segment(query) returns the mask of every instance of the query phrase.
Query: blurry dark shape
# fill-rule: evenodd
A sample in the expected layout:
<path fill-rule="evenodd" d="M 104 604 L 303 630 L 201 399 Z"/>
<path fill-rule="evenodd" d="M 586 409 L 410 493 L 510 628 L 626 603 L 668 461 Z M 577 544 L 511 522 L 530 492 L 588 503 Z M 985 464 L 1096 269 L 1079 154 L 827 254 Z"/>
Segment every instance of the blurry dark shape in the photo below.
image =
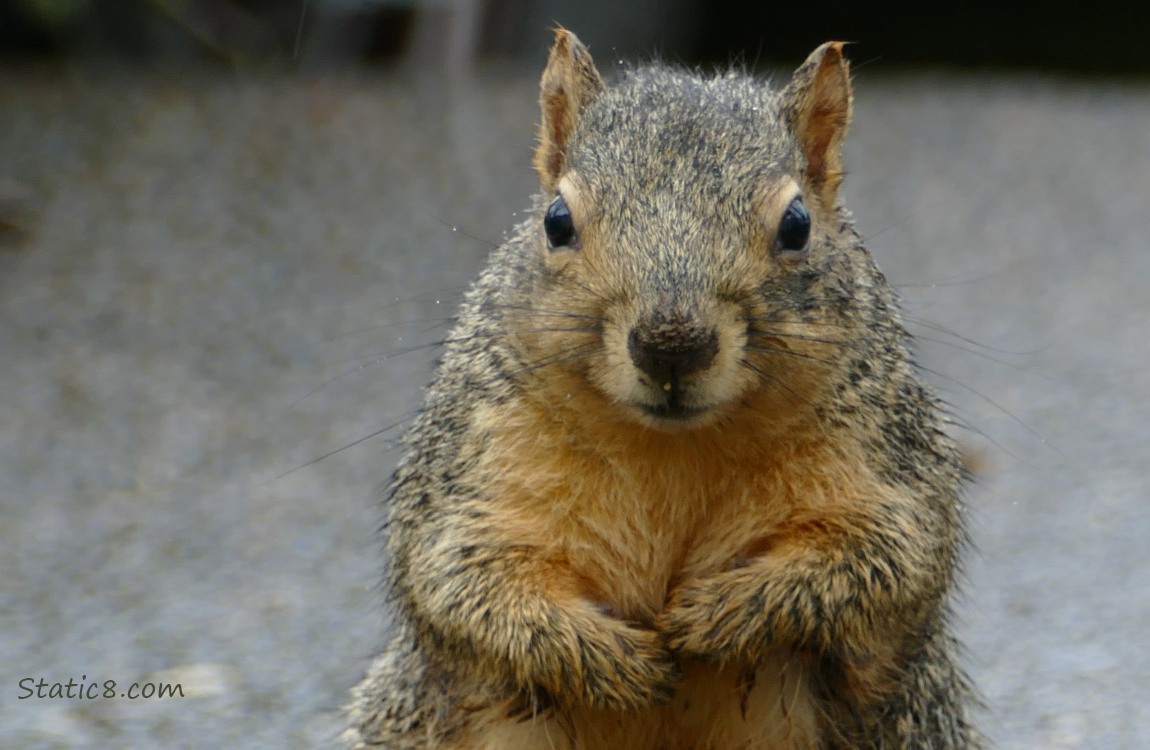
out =
<path fill-rule="evenodd" d="M 846 1 L 766 3 L 749 0 L 582 0 L 579 4 L 557 0 L 0 0 L 0 61 L 17 55 L 42 57 L 101 56 L 151 62 L 204 62 L 246 66 L 283 66 L 304 69 L 404 61 L 414 66 L 459 69 L 486 55 L 541 63 L 554 24 L 576 29 L 600 61 L 657 57 L 676 63 L 724 66 L 734 63 L 765 66 L 794 63 L 817 43 L 836 38 L 854 43 L 850 56 L 861 64 L 1024 68 L 1099 73 L 1150 72 L 1150 56 L 1143 54 L 1143 30 L 1150 27 L 1150 3 L 1127 0 L 1098 8 L 1083 5 L 971 2 L 956 4 L 875 5 Z"/>
<path fill-rule="evenodd" d="M 352 64 L 388 62 L 404 58 L 419 66 L 467 66 L 478 56 L 485 5 L 481 0 L 12 0 L 0 5 L 0 48 L 9 56 L 101 56 L 151 62 L 221 62 L 234 66 L 290 66 L 307 70 Z M 546 31 L 540 29 L 539 38 L 546 40 Z"/>
<path fill-rule="evenodd" d="M 400 55 L 411 33 L 414 17 L 410 3 L 399 4 L 369 3 L 343 4 L 342 8 L 334 4 L 309 0 L 306 9 L 297 9 L 293 29 L 295 36 L 292 46 L 292 57 L 302 68 L 311 68 L 358 62 L 373 63 L 392 61 Z"/>
<path fill-rule="evenodd" d="M 5 57 L 103 57 L 145 62 L 216 62 L 244 66 L 312 66 L 393 57 L 401 51 L 416 1 L 390 2 L 383 0 L 6 0 L 0 0 L 0 52 Z"/>
<path fill-rule="evenodd" d="M 34 218 L 33 213 L 34 195 L 31 188 L 15 180 L 0 175 L 0 250 L 14 250 L 30 236 Z"/>
<path fill-rule="evenodd" d="M 464 67 L 474 62 L 479 50 L 481 17 L 483 6 L 482 0 L 308 0 L 308 7 L 300 14 L 296 55 L 305 68 L 353 62 L 389 62 L 401 59 L 418 68 Z"/>
<path fill-rule="evenodd" d="M 275 53 L 277 47 L 282 47 L 282 42 L 278 44 L 274 26 L 240 3 L 227 0 L 147 0 L 158 12 L 180 27 L 185 33 L 209 51 L 234 64 L 240 62 L 245 58 L 265 58 Z"/>
<path fill-rule="evenodd" d="M 1150 72 L 1150 56 L 1145 55 L 1145 35 L 1150 26 L 1150 4 L 1143 0 L 1107 3 L 1103 6 L 1075 3 L 980 2 L 871 4 L 840 0 L 825 0 L 813 5 L 809 2 L 709 2 L 699 18 L 697 42 L 689 54 L 698 61 L 722 64 L 730 62 L 732 53 L 743 52 L 748 63 L 799 60 L 811 46 L 832 38 L 851 42 L 850 55 L 857 64 L 869 60 L 899 66 L 1001 67 L 1097 73 Z"/>
<path fill-rule="evenodd" d="M 47 55 L 60 51 L 57 38 L 77 23 L 77 17 L 86 16 L 87 3 L 82 0 L 55 2 L 51 0 L 10 0 L 6 3 L 0 2 L 0 51 L 7 56 L 17 53 L 28 55 Z"/>
<path fill-rule="evenodd" d="M 105 56 L 142 61 L 176 60 L 183 61 L 222 59 L 229 62 L 265 54 L 274 44 L 266 24 L 241 3 L 230 0 L 8 0 L 0 9 L 0 43 L 8 55 L 37 56 Z"/>
<path fill-rule="evenodd" d="M 577 32 L 600 64 L 608 68 L 618 60 L 657 57 L 673 62 L 691 63 L 690 50 L 698 43 L 698 20 L 706 15 L 712 5 L 702 0 L 646 0 L 642 2 L 627 2 L 623 0 L 584 0 L 576 4 L 559 0 L 488 0 L 485 5 L 483 32 L 483 51 L 496 56 L 525 58 L 537 67 L 543 65 L 550 42 L 550 30 L 558 24 Z"/>
<path fill-rule="evenodd" d="M 459 70 L 473 63 L 480 47 L 482 22 L 483 4 L 481 0 L 447 0 L 439 3 L 421 3 L 407 53 L 410 60 L 418 65 L 441 65 L 451 70 Z"/>

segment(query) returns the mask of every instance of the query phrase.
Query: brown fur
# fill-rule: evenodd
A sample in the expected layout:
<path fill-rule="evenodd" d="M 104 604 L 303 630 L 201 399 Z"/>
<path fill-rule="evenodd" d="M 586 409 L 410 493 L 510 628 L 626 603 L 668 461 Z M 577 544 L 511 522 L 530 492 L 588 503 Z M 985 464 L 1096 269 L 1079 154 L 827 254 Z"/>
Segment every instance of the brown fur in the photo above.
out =
<path fill-rule="evenodd" d="M 913 371 L 893 296 L 837 201 L 842 141 L 850 118 L 850 79 L 838 42 L 818 48 L 780 93 L 736 73 L 710 81 L 658 66 L 631 71 L 617 90 L 605 86 L 579 40 L 560 29 L 542 83 L 542 122 L 535 162 L 544 191 L 530 218 L 496 254 L 468 297 L 393 483 L 388 504 L 390 584 L 399 606 L 393 640 L 355 693 L 346 741 L 353 748 L 744 750 L 776 748 L 977 748 L 981 742 L 966 716 L 971 691 L 955 662 L 945 614 L 963 535 L 958 494 L 962 469 L 938 405 Z M 810 247 L 783 252 L 775 240 L 782 214 L 805 195 L 812 223 Z M 548 248 L 541 217 L 556 193 L 568 204 L 578 238 L 568 246 Z M 669 357 L 711 341 L 694 366 L 643 370 L 636 346 Z"/>
<path fill-rule="evenodd" d="M 572 34 L 560 28 L 555 31 L 555 39 L 541 84 L 540 100 L 542 116 L 539 132 L 539 144 L 535 156 L 535 166 L 545 191 L 552 191 L 564 165 L 564 155 L 570 135 L 574 133 L 580 112 L 605 86 L 586 49 Z"/>

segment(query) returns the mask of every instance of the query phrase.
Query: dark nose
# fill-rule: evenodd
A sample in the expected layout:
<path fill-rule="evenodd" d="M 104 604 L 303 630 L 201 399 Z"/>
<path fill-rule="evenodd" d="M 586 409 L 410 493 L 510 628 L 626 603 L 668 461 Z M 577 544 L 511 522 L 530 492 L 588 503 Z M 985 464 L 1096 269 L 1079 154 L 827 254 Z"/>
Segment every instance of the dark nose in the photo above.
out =
<path fill-rule="evenodd" d="M 718 338 L 715 330 L 701 325 L 688 315 L 658 311 L 637 325 L 629 333 L 628 348 L 630 357 L 634 365 L 659 385 L 674 384 L 682 377 L 704 369 L 712 363 L 718 351 Z"/>

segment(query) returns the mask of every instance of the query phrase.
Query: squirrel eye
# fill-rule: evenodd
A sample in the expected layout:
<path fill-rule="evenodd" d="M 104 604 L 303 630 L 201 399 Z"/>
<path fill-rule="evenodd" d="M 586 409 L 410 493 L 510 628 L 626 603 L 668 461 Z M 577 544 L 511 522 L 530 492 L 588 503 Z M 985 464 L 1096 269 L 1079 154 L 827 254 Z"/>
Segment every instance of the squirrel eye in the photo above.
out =
<path fill-rule="evenodd" d="M 776 240 L 777 249 L 781 251 L 794 252 L 800 252 L 806 249 L 810 238 L 811 222 L 809 214 L 801 198 L 795 198 L 784 212 L 777 231 Z"/>
<path fill-rule="evenodd" d="M 564 247 L 578 248 L 578 238 L 570 211 L 562 196 L 557 196 L 547 208 L 544 218 L 544 227 L 550 249 L 556 249 Z"/>

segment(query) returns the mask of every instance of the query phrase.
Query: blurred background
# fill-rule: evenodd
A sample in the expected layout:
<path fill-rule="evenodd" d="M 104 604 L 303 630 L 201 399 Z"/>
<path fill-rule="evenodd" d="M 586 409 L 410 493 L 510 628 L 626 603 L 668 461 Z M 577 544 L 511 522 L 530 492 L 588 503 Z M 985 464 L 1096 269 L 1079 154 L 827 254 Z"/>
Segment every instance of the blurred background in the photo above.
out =
<path fill-rule="evenodd" d="M 539 30 L 557 22 L 573 27 L 592 48 L 628 57 L 656 53 L 669 60 L 722 65 L 735 60 L 762 66 L 799 59 L 821 41 L 836 39 L 852 41 L 854 58 L 886 66 L 942 65 L 969 68 L 1041 69 L 1074 73 L 1132 74 L 1150 71 L 1144 36 L 1150 25 L 1150 6 L 1143 2 L 1111 2 L 1104 5 L 974 1 L 955 4 L 873 3 L 827 0 L 819 3 L 686 0 L 586 0 L 576 3 L 542 0 L 6 0 L 0 4 L 0 47 L 5 53 L 31 57 L 68 58 L 107 55 L 145 62 L 202 60 L 211 63 L 310 67 L 337 64 L 390 62 L 409 56 L 428 65 L 444 59 L 502 58 L 536 60 L 542 57 Z"/>
<path fill-rule="evenodd" d="M 843 195 L 879 264 L 901 294 L 923 372 L 950 404 L 977 478 L 967 497 L 973 539 L 955 619 L 986 706 L 978 721 L 999 749 L 1150 748 L 1150 575 L 1146 458 L 1150 455 L 1150 240 L 1150 56 L 1144 52 L 1150 2 L 1101 4 L 780 2 L 477 0 L 0 0 L 0 709 L 0 748 L 301 750 L 334 747 L 343 701 L 386 636 L 378 499 L 463 290 L 539 188 L 530 166 L 541 68 L 556 22 L 575 30 L 607 75 L 623 60 L 660 59 L 710 69 L 744 65 L 780 79 L 825 39 L 849 39 L 856 95 Z M 181 684 L 184 698 L 163 700 L 34 698 L 24 693 L 24 681 Z"/>

